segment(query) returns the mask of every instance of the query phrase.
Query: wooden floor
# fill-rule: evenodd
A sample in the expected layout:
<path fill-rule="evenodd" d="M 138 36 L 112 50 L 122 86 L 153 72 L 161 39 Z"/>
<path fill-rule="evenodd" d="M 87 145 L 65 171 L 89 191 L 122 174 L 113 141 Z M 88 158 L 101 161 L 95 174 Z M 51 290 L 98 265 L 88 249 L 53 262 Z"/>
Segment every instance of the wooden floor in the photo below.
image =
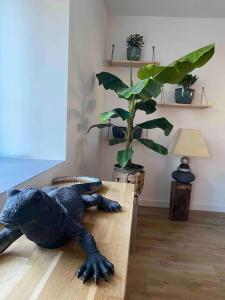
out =
<path fill-rule="evenodd" d="M 136 253 L 130 255 L 128 275 L 127 295 L 126 300 L 225 300 L 225 214 L 192 211 L 189 222 L 173 222 L 168 220 L 168 209 L 156 209 L 143 207 L 139 209 Z"/>

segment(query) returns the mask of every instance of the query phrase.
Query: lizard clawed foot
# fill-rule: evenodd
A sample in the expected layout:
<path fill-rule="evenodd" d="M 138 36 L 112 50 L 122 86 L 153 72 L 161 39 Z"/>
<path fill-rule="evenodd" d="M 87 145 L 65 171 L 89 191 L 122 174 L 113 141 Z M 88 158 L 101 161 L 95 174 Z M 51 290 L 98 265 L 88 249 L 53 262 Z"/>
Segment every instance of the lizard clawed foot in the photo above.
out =
<path fill-rule="evenodd" d="M 107 199 L 107 198 L 102 197 L 101 201 L 99 205 L 96 207 L 100 210 L 102 210 L 106 212 L 118 212 L 122 210 L 122 206 L 117 202 L 112 200 Z"/>
<path fill-rule="evenodd" d="M 95 284 L 98 284 L 98 282 L 101 276 L 105 281 L 109 281 L 109 273 L 114 274 L 114 267 L 112 263 L 110 262 L 103 256 L 98 252 L 94 252 L 96 253 L 89 254 L 86 259 L 84 263 L 81 267 L 76 273 L 76 274 L 78 278 L 82 277 L 83 283 L 85 283 L 91 278 L 95 279 L 94 280 Z"/>

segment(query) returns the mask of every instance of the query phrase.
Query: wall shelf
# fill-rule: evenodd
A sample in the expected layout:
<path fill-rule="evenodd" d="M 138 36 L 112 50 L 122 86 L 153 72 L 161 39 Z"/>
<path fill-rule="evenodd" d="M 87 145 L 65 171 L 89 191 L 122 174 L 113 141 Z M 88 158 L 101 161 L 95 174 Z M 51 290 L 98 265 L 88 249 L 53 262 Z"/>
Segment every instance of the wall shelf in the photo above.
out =
<path fill-rule="evenodd" d="M 165 107 L 171 107 L 184 108 L 201 109 L 210 108 L 213 106 L 206 104 L 187 104 L 171 103 L 157 103 L 158 106 Z"/>
<path fill-rule="evenodd" d="M 130 67 L 131 63 L 130 61 L 126 60 L 111 60 L 110 59 L 106 60 L 106 62 L 107 66 L 112 67 Z M 132 61 L 132 65 L 134 68 L 138 68 L 148 64 L 153 64 L 160 65 L 160 62 L 144 61 Z"/>

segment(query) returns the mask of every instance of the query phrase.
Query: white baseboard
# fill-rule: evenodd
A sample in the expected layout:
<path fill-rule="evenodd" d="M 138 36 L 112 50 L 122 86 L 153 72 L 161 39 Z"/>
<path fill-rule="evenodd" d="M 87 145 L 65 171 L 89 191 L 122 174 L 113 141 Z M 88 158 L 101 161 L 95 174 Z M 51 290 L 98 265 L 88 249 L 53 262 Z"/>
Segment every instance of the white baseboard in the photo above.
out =
<path fill-rule="evenodd" d="M 202 203 L 196 202 L 197 203 L 192 203 L 190 207 L 191 210 L 210 211 L 211 212 L 225 212 L 225 205 L 214 205 L 206 203 Z M 169 206 L 169 202 L 167 201 L 162 201 L 143 199 L 139 199 L 139 204 L 140 206 L 159 207 L 168 208 Z"/>
<path fill-rule="evenodd" d="M 225 205 L 213 205 L 205 203 L 200 203 L 196 202 L 198 203 L 193 203 L 190 207 L 191 210 L 210 211 L 208 212 L 225 212 Z"/>

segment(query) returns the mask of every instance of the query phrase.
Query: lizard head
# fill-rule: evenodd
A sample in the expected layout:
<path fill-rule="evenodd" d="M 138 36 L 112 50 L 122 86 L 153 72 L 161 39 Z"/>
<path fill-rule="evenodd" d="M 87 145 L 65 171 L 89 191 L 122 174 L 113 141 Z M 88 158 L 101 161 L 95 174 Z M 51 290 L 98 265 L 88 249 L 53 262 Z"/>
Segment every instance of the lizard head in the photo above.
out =
<path fill-rule="evenodd" d="M 46 193 L 41 190 L 34 188 L 26 188 L 21 190 L 13 190 L 9 192 L 7 200 L 5 205 L 0 215 L 0 223 L 4 225 L 7 228 L 16 228 L 21 225 L 31 222 L 41 215 L 47 215 L 49 212 L 51 199 Z"/>

